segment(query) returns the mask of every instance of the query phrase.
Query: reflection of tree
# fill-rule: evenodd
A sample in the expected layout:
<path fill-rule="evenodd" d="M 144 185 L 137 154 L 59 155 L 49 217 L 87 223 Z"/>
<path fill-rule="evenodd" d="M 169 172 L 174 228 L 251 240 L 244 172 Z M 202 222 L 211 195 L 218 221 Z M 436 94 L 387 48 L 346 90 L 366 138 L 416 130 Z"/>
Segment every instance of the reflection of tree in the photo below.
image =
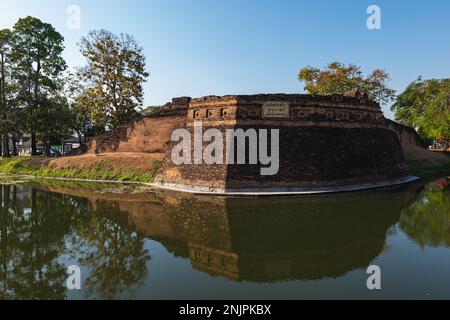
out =
<path fill-rule="evenodd" d="M 423 247 L 426 246 L 439 246 L 443 245 L 450 246 L 450 190 L 441 190 L 433 184 L 426 187 L 416 202 L 409 207 L 402 211 L 400 222 L 400 226 L 405 233 Z"/>
<path fill-rule="evenodd" d="M 105 203 L 100 202 L 96 204 L 97 209 L 95 216 L 85 224 L 79 225 L 77 232 L 83 240 L 84 245 L 79 248 L 85 247 L 78 254 L 80 255 L 79 262 L 91 269 L 85 283 L 86 290 L 85 295 L 109 299 L 115 298 L 127 293 L 131 295 L 137 287 L 142 284 L 147 275 L 147 268 L 146 264 L 149 259 L 148 251 L 144 248 L 144 237 L 123 227 L 123 224 L 116 222 L 121 220 L 124 215 L 124 213 L 109 205 L 104 209 Z"/>
<path fill-rule="evenodd" d="M 0 222 L 1 234 L 0 241 L 1 251 L 0 258 L 1 262 L 0 271 L 0 292 L 6 299 L 61 299 L 65 297 L 65 290 L 63 286 L 66 276 L 66 268 L 58 261 L 59 253 L 65 248 L 64 235 L 70 230 L 73 215 L 70 207 L 64 200 L 64 196 L 55 194 L 45 193 L 32 189 L 27 196 L 28 207 L 22 208 L 17 205 L 17 193 L 19 188 L 22 194 L 27 190 L 17 186 L 1 186 L 2 201 Z"/>
<path fill-rule="evenodd" d="M 67 258 L 76 258 L 89 269 L 90 273 L 83 285 L 88 296 L 93 294 L 101 298 L 113 298 L 126 293 L 141 284 L 147 273 L 146 262 L 149 258 L 143 244 L 143 237 L 123 227 L 123 221 L 115 219 L 122 217 L 123 213 L 108 207 L 105 213 L 99 204 L 93 211 L 88 200 L 55 193 L 40 191 L 21 186 L 0 186 L 0 299 L 64 299 L 66 295 L 65 282 L 67 278 L 66 269 Z"/>

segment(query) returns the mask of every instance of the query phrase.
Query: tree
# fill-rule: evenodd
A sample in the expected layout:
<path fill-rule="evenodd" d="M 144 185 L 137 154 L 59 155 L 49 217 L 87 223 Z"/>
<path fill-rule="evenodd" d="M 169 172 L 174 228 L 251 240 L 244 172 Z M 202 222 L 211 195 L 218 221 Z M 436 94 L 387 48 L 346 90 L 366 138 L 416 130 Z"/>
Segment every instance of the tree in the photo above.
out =
<path fill-rule="evenodd" d="M 11 51 L 12 39 L 12 33 L 9 29 L 0 30 L 0 134 L 3 138 L 1 141 L 1 152 L 3 157 L 9 157 L 9 130 L 11 126 L 11 112 L 10 114 L 11 106 L 11 95 L 13 86 L 11 80 L 10 66 L 9 56 Z"/>
<path fill-rule="evenodd" d="M 62 56 L 64 48 L 64 39 L 61 34 L 57 32 L 51 24 L 45 23 L 38 19 L 33 17 L 27 17 L 18 20 L 13 29 L 13 47 L 11 55 L 14 63 L 14 77 L 18 83 L 20 100 L 26 105 L 27 124 L 27 128 L 31 135 L 32 139 L 32 155 L 36 155 L 36 134 L 39 132 L 38 121 L 42 116 L 40 107 L 47 96 L 53 93 L 57 88 L 56 80 L 66 68 L 66 64 Z"/>
<path fill-rule="evenodd" d="M 426 140 L 442 137 L 450 140 L 450 79 L 438 79 L 424 80 L 420 77 L 410 84 L 403 93 L 398 96 L 396 101 L 392 108 L 395 113 L 396 120 L 406 125 L 416 128 L 419 134 Z"/>
<path fill-rule="evenodd" d="M 328 95 L 339 94 L 343 95 L 348 93 L 358 91 L 369 96 L 373 100 L 381 104 L 388 103 L 394 100 L 396 91 L 386 86 L 390 79 L 389 74 L 382 70 L 377 69 L 365 77 L 360 68 L 360 67 L 350 64 L 348 66 L 338 62 L 333 62 L 328 64 L 325 70 L 314 68 L 309 66 L 301 69 L 298 75 L 299 81 L 305 82 L 305 89 L 309 94 L 320 95 Z"/>
<path fill-rule="evenodd" d="M 88 137 L 102 133 L 101 130 L 94 125 L 90 117 L 91 105 L 90 101 L 86 97 L 85 93 L 87 89 L 85 83 L 83 83 L 77 75 L 69 72 L 63 77 L 63 93 L 67 102 L 71 116 L 71 131 L 77 135 L 80 145 L 86 144 Z"/>
<path fill-rule="evenodd" d="M 143 84 L 149 75 L 145 70 L 146 63 L 142 48 L 138 46 L 137 42 L 132 36 L 124 34 L 116 35 L 106 30 L 90 31 L 87 37 L 82 38 L 80 45 L 81 53 L 88 59 L 88 64 L 80 70 L 80 74 L 89 86 L 79 101 L 83 105 L 90 105 L 89 114 L 95 125 L 112 128 L 125 124 L 135 119 L 139 114 L 137 110 L 143 104 Z"/>
<path fill-rule="evenodd" d="M 51 144 L 60 144 L 62 140 L 70 134 L 73 121 L 73 114 L 70 109 L 69 106 L 63 96 L 56 95 L 41 100 L 41 109 L 36 120 L 39 130 L 37 136 L 43 142 L 45 155 L 50 157 Z"/>

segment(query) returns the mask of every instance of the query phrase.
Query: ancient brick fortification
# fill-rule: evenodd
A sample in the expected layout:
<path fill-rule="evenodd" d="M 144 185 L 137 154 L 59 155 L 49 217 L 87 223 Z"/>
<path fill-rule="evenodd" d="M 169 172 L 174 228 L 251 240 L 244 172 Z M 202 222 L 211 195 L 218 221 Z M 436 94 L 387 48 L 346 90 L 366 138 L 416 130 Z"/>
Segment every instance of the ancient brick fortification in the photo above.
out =
<path fill-rule="evenodd" d="M 342 96 L 319 97 L 321 96 L 275 94 L 271 95 L 231 96 L 219 97 L 213 96 L 190 100 L 186 125 L 193 135 L 194 121 L 202 121 L 203 131 L 213 128 L 219 129 L 223 132 L 228 129 L 280 129 L 280 166 L 278 174 L 273 176 L 260 176 L 261 165 L 240 165 L 234 164 L 212 165 L 175 165 L 170 161 L 169 154 L 157 177 L 157 182 L 178 187 L 194 187 L 201 190 L 219 191 L 272 190 L 288 190 L 298 188 L 318 188 L 395 179 L 407 175 L 398 134 L 387 127 L 380 106 L 363 96 L 348 97 Z M 266 108 L 271 105 L 278 106 L 277 114 Z"/>
<path fill-rule="evenodd" d="M 422 144 L 421 138 L 415 129 L 398 123 L 388 119 L 385 119 L 386 126 L 387 128 L 392 130 L 397 133 L 402 144 L 409 144 L 417 146 L 421 146 Z"/>
<path fill-rule="evenodd" d="M 396 126 L 385 119 L 379 105 L 362 95 L 348 96 L 317 96 L 294 94 L 269 94 L 265 95 L 210 96 L 197 99 L 183 98 L 175 99 L 164 107 L 160 114 L 145 118 L 129 127 L 119 130 L 113 134 L 96 139 L 91 146 L 98 146 L 101 152 L 109 151 L 118 152 L 165 152 L 165 160 L 156 177 L 156 183 L 169 187 L 202 191 L 221 192 L 243 192 L 248 191 L 310 189 L 393 180 L 407 175 L 399 138 L 409 139 L 410 135 L 403 132 Z M 170 142 L 173 129 L 186 128 L 194 136 L 194 122 L 202 122 L 203 132 L 211 128 L 219 129 L 225 136 L 226 129 L 257 129 L 279 129 L 280 155 L 280 162 L 278 174 L 271 176 L 264 176 L 260 174 L 261 165 L 215 164 L 175 165 L 171 160 L 170 151 L 179 142 Z"/>
<path fill-rule="evenodd" d="M 169 143 L 173 130 L 184 127 L 186 122 L 187 112 L 187 108 L 190 98 L 175 98 L 172 102 L 165 105 L 160 111 L 153 115 L 145 117 L 135 122 L 128 126 L 121 127 L 114 131 L 95 138 L 91 141 L 88 152 L 92 152 L 94 148 L 98 148 L 99 152 L 103 153 L 108 152 L 131 152 L 154 153 L 161 153 L 165 152 Z"/>

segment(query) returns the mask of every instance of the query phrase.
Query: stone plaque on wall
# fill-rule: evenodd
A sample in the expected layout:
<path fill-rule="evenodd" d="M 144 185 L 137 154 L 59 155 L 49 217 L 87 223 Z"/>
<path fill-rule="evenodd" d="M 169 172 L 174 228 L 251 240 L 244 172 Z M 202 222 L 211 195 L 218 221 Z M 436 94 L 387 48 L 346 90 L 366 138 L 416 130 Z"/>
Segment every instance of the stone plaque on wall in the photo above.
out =
<path fill-rule="evenodd" d="M 289 102 L 269 101 L 271 102 L 264 102 L 263 105 L 262 109 L 262 114 L 263 118 L 289 118 Z"/>

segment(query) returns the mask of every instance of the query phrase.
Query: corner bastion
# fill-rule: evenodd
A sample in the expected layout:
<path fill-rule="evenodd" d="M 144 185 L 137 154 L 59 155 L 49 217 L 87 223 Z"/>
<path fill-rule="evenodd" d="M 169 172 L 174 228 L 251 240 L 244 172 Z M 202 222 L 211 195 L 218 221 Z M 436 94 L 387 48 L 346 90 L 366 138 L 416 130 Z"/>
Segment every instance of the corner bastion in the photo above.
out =
<path fill-rule="evenodd" d="M 196 99 L 178 97 L 163 107 L 160 113 L 143 119 L 129 126 L 93 140 L 91 148 L 96 147 L 102 152 L 162 152 L 165 156 L 154 183 L 160 187 L 192 192 L 219 194 L 284 193 L 309 193 L 353 190 L 406 182 L 410 180 L 403 156 L 400 140 L 401 136 L 384 117 L 379 104 L 369 100 L 367 96 L 357 93 L 352 96 L 317 96 L 297 94 L 276 94 L 209 96 Z M 264 176 L 260 174 L 261 165 L 245 164 L 174 164 L 170 153 L 178 142 L 170 141 L 173 130 L 186 129 L 194 136 L 194 123 L 202 123 L 202 132 L 214 128 L 226 135 L 226 130 L 279 130 L 279 169 L 276 175 Z M 203 141 L 203 147 L 209 145 Z M 247 156 L 249 146 L 245 148 Z M 195 154 L 194 145 L 191 151 Z"/>

